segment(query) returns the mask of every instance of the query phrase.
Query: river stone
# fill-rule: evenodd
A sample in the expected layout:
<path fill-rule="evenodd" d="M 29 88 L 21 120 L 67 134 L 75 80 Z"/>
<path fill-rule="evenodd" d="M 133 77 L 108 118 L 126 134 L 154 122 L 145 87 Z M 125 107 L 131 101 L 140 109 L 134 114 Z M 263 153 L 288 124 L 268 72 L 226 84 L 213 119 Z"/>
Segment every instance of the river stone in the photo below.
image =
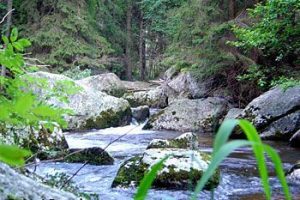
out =
<path fill-rule="evenodd" d="M 8 166 L 0 162 L 0 183 L 1 187 L 0 192 L 0 199 L 23 199 L 30 200 L 51 199 L 70 200 L 74 200 L 78 199 L 76 196 L 70 193 L 58 190 L 42 184 L 35 181 L 25 176 L 18 173 L 12 169 Z"/>
<path fill-rule="evenodd" d="M 164 130 L 172 130 L 184 132 L 190 132 L 188 131 L 197 132 L 212 132 L 222 119 L 227 112 L 229 107 L 229 103 L 225 99 L 214 97 L 210 97 L 205 99 L 197 99 L 193 100 L 189 99 L 184 99 L 178 100 L 174 102 L 169 106 L 155 115 L 151 116 L 144 129 Z"/>
<path fill-rule="evenodd" d="M 92 76 L 76 81 L 79 85 L 94 89 L 95 91 L 99 91 L 104 92 L 108 94 L 113 96 L 120 97 L 125 93 L 125 87 L 119 77 L 113 73 L 105 73 L 103 74 Z"/>
<path fill-rule="evenodd" d="M 290 138 L 289 142 L 290 146 L 299 148 L 300 146 L 300 130 L 299 130 Z"/>
<path fill-rule="evenodd" d="M 47 99 L 48 103 L 61 108 L 69 109 L 73 110 L 74 114 L 65 117 L 68 123 L 68 130 L 81 130 L 100 129 L 104 128 L 120 126 L 129 124 L 131 117 L 131 112 L 129 103 L 126 100 L 117 98 L 95 90 L 86 86 L 81 87 L 81 86 L 71 79 L 67 77 L 62 75 L 54 74 L 43 72 L 38 72 L 30 74 L 30 75 L 37 78 L 42 78 L 48 80 L 48 88 L 53 89 L 53 88 L 58 89 L 62 81 L 68 82 L 78 88 L 79 88 L 76 94 L 71 94 L 68 96 L 69 102 L 62 102 L 57 98 L 53 98 Z M 47 90 L 33 85 L 32 88 L 35 93 L 41 98 L 42 98 L 47 94 Z"/>
<path fill-rule="evenodd" d="M 149 106 L 139 106 L 141 107 L 133 108 L 131 109 L 133 118 L 135 118 L 138 122 L 142 122 L 146 120 L 150 115 L 150 111 Z"/>
<path fill-rule="evenodd" d="M 130 104 L 132 107 L 136 107 L 144 105 L 148 105 L 149 107 L 156 108 L 163 108 L 167 106 L 168 104 L 168 99 L 166 94 L 163 88 L 161 87 L 157 87 L 157 88 L 147 91 L 142 91 L 129 93 L 125 94 L 122 98 L 126 99 Z"/>
<path fill-rule="evenodd" d="M 187 132 L 173 139 L 168 140 L 158 139 L 153 139 L 149 144 L 147 148 L 147 149 L 158 148 L 171 148 L 194 149 L 198 148 L 199 144 L 199 138 L 196 134 L 191 132 Z"/>
<path fill-rule="evenodd" d="M 287 181 L 291 184 L 295 184 L 300 185 L 300 161 L 298 161 L 286 174 Z"/>
<path fill-rule="evenodd" d="M 65 162 L 76 163 L 83 163 L 88 162 L 88 164 L 95 165 L 111 165 L 114 163 L 114 159 L 105 151 L 101 148 L 95 147 L 91 148 L 81 149 L 70 149 L 67 154 L 68 156 L 64 160 Z"/>
<path fill-rule="evenodd" d="M 207 168 L 210 163 L 211 156 L 207 154 L 199 151 L 179 149 L 147 149 L 142 156 L 137 156 L 130 159 L 124 162 L 121 166 L 118 172 L 116 177 L 113 182 L 112 187 L 121 187 L 138 186 L 144 176 L 151 168 L 155 164 L 167 156 L 172 154 L 164 163 L 161 171 L 159 171 L 151 187 L 157 188 L 178 189 L 188 189 L 189 186 L 195 187 L 198 181 L 201 177 L 203 173 Z M 214 188 L 218 185 L 219 181 L 219 171 L 217 170 L 209 181 L 206 185 L 206 189 L 210 189 Z"/>

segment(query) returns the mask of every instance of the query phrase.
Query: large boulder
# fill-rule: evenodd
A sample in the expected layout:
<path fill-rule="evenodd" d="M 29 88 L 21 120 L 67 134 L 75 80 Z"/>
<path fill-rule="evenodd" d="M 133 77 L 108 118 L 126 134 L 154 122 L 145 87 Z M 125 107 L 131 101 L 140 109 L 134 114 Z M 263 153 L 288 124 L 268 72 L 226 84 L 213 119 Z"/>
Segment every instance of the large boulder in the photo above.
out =
<path fill-rule="evenodd" d="M 147 105 L 154 108 L 163 108 L 167 106 L 168 106 L 168 98 L 164 88 L 160 87 L 157 87 L 157 88 L 147 91 L 141 91 L 128 93 L 123 96 L 123 98 L 127 100 L 130 104 L 132 107 L 136 107 L 144 105 Z"/>
<path fill-rule="evenodd" d="M 151 116 L 144 128 L 147 129 L 161 130 L 163 129 L 168 130 L 172 130 L 184 132 L 188 131 L 199 132 L 212 132 L 216 128 L 227 112 L 229 108 L 229 103 L 225 99 L 214 97 L 210 97 L 205 99 L 194 99 L 196 100 L 184 99 L 178 100 L 174 102 L 169 106 L 155 115 Z"/>
<path fill-rule="evenodd" d="M 147 149 L 142 156 L 137 156 L 130 159 L 124 162 L 121 166 L 116 177 L 113 182 L 112 187 L 123 187 L 136 186 L 140 183 L 144 176 L 151 168 L 155 164 L 167 156 L 171 156 L 164 162 L 162 169 L 157 175 L 151 187 L 159 188 L 180 189 L 188 189 L 189 185 L 195 187 L 197 183 L 197 181 L 201 178 L 203 173 L 207 168 L 210 163 L 211 158 L 208 154 L 198 151 L 179 149 Z M 210 189 L 214 188 L 218 185 L 219 181 L 219 172 L 217 171 L 208 182 L 206 185 L 206 189 Z"/>
<path fill-rule="evenodd" d="M 182 96 L 192 98 L 201 98 L 209 96 L 209 93 L 212 88 L 214 81 L 210 79 L 204 81 L 200 81 L 196 80 L 190 72 L 181 72 L 178 76 L 171 80 L 167 85 L 180 96 Z"/>
<path fill-rule="evenodd" d="M 1 199 L 50 199 L 71 200 L 75 200 L 79 198 L 70 193 L 61 191 L 42 184 L 35 181 L 25 176 L 18 173 L 6 165 L 0 162 L 0 182 L 1 188 L 0 193 Z"/>
<path fill-rule="evenodd" d="M 68 123 L 68 130 L 77 130 L 98 129 L 117 126 L 127 125 L 131 120 L 131 112 L 129 103 L 125 100 L 110 96 L 102 92 L 96 91 L 92 88 L 87 87 L 89 86 L 80 85 L 71 79 L 67 77 L 62 75 L 54 74 L 43 72 L 37 72 L 29 75 L 38 78 L 46 79 L 48 82 L 48 87 L 46 88 L 57 90 L 62 87 L 66 82 L 69 87 L 71 85 L 73 89 L 77 87 L 77 91 L 73 93 L 67 94 L 68 102 L 63 101 L 59 98 L 55 97 L 51 97 L 46 99 L 48 103 L 60 108 L 69 109 L 73 110 L 73 114 L 65 117 Z M 32 85 L 32 90 L 33 88 L 35 94 L 37 94 L 40 98 L 44 98 L 45 96 L 49 96 L 49 90 L 41 87 L 37 87 L 36 85 Z"/>
<path fill-rule="evenodd" d="M 119 77 L 113 73 L 107 73 L 103 74 L 92 76 L 76 81 L 79 85 L 84 86 L 82 87 L 92 88 L 96 91 L 101 91 L 113 96 L 120 97 L 125 93 L 125 87 Z"/>
<path fill-rule="evenodd" d="M 172 148 L 191 149 L 195 149 L 199 147 L 199 138 L 196 134 L 191 132 L 187 132 L 173 139 L 166 140 L 164 139 L 153 139 L 149 144 L 147 148 L 147 149 L 158 148 Z"/>
<path fill-rule="evenodd" d="M 266 139 L 281 139 L 288 140 L 296 131 L 300 129 L 300 86 L 294 86 L 296 87 L 289 88 L 285 90 L 279 87 L 274 88 L 258 97 L 251 102 L 249 104 L 238 117 L 250 120 L 256 127 L 260 132 L 262 137 Z"/>

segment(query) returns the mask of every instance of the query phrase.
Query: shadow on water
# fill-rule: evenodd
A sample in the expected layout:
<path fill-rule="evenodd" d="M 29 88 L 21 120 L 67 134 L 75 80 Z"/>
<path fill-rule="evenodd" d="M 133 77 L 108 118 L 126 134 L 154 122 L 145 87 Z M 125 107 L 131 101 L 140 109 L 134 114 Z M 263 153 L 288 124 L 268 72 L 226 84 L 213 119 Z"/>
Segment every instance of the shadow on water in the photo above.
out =
<path fill-rule="evenodd" d="M 124 134 L 128 132 L 128 134 L 110 146 L 107 150 L 115 159 L 115 164 L 110 166 L 95 166 L 87 165 L 74 179 L 75 183 L 85 192 L 100 194 L 100 199 L 110 200 L 119 199 L 126 200 L 132 198 L 137 188 L 121 189 L 112 189 L 110 186 L 118 170 L 121 163 L 128 158 L 134 155 L 142 154 L 150 141 L 155 138 L 167 139 L 179 136 L 182 133 L 167 131 L 156 131 L 142 130 L 143 124 L 139 125 L 133 124 L 128 126 L 81 133 L 69 133 L 66 137 L 71 148 L 82 148 L 98 146 L 104 147 L 112 141 Z M 214 198 L 220 200 L 232 199 L 253 200 L 263 200 L 264 198 L 257 171 L 255 159 L 250 148 L 242 148 L 237 150 L 221 164 L 221 182 L 215 191 Z M 275 148 L 276 148 L 282 159 L 284 164 L 284 168 L 287 169 L 300 158 L 300 151 L 289 147 L 283 142 L 267 142 Z M 64 172 L 71 175 L 83 164 L 53 163 L 42 164 L 37 167 L 37 173 L 41 175 L 52 174 L 56 172 Z M 149 200 L 163 200 L 172 199 L 181 200 L 188 199 L 191 193 L 187 191 L 157 190 L 152 189 L 149 193 Z M 283 199 L 279 182 L 274 176 L 274 172 L 272 164 L 269 161 L 268 166 L 271 172 L 270 182 L 273 190 L 273 199 Z M 212 152 L 212 147 L 213 137 L 210 136 L 200 137 L 200 149 L 207 152 Z M 300 199 L 300 186 L 291 186 L 291 190 L 295 199 Z M 199 199 L 210 199 L 210 192 L 205 191 L 200 194 Z"/>

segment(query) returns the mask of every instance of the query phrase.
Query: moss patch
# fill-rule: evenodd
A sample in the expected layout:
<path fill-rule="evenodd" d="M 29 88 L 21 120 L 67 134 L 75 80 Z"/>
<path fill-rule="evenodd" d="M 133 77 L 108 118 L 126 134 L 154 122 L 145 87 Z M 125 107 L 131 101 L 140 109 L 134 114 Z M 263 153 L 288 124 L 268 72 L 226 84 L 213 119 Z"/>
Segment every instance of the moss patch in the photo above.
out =
<path fill-rule="evenodd" d="M 81 151 L 79 150 L 81 149 L 72 149 L 68 151 L 68 155 L 73 154 L 70 156 L 67 156 L 64 160 L 65 162 L 76 163 L 81 163 L 88 162 L 89 164 L 96 165 L 112 165 L 114 162 L 114 160 L 107 152 L 100 148 L 95 147 L 93 148 L 88 148 Z"/>
<path fill-rule="evenodd" d="M 132 113 L 131 114 L 131 110 L 129 107 L 124 110 L 124 111 L 115 112 L 111 109 L 101 112 L 101 113 L 98 117 L 94 118 L 91 118 L 87 120 L 85 125 L 79 129 L 85 130 L 90 129 L 100 129 L 119 126 L 126 125 L 131 121 L 131 117 Z"/>

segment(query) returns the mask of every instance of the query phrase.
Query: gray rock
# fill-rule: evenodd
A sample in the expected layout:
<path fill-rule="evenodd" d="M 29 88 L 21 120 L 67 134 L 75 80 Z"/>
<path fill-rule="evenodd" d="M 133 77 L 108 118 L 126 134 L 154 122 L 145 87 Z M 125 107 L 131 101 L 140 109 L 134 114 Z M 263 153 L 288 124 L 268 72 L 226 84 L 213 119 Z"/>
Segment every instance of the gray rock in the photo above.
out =
<path fill-rule="evenodd" d="M 214 83 L 213 79 L 209 79 L 201 81 L 196 80 L 189 72 L 183 72 L 173 79 L 167 84 L 173 91 L 177 93 L 177 95 L 182 97 L 193 98 L 193 99 L 198 98 L 203 98 L 209 96 L 213 96 L 209 94 L 213 87 L 213 83 Z"/>
<path fill-rule="evenodd" d="M 0 183 L 1 187 L 0 194 L 0 198 L 7 199 L 28 199 L 32 200 L 49 199 L 72 200 L 78 199 L 77 197 L 70 193 L 58 190 L 42 184 L 35 181 L 25 176 L 18 173 L 6 165 L 0 162 Z"/>
<path fill-rule="evenodd" d="M 86 86 L 86 87 L 94 89 L 95 91 L 99 91 L 104 92 L 108 94 L 113 96 L 120 97 L 125 93 L 125 87 L 119 77 L 113 73 L 107 73 L 103 74 L 92 76 L 76 81 L 79 85 Z"/>
<path fill-rule="evenodd" d="M 23 148 L 29 148 L 33 153 L 46 151 L 59 150 L 64 150 L 68 148 L 68 145 L 65 138 L 63 133 L 60 127 L 57 123 L 51 123 L 53 126 L 53 130 L 46 129 L 44 126 L 45 122 L 40 122 L 39 127 L 35 128 L 27 126 L 18 126 L 20 127 L 7 125 L 0 129 L 0 143 L 5 144 L 12 145 L 16 145 Z"/>
<path fill-rule="evenodd" d="M 150 111 L 149 106 L 141 106 L 139 107 L 130 109 L 132 110 L 132 114 L 133 118 L 135 118 L 138 122 L 142 122 L 146 120 L 150 115 Z"/>
<path fill-rule="evenodd" d="M 252 121 L 256 127 L 262 127 L 266 126 L 272 122 L 277 120 L 294 112 L 300 109 L 300 86 L 289 88 L 286 91 L 278 87 L 271 90 L 265 93 L 258 97 L 248 104 L 246 108 L 245 108 L 241 117 L 244 117 Z"/>
<path fill-rule="evenodd" d="M 289 170 L 286 174 L 286 176 L 288 183 L 293 184 L 300 185 L 300 161 L 298 161 L 294 166 L 293 165 L 291 169 L 289 169 Z"/>
<path fill-rule="evenodd" d="M 177 74 L 178 76 L 179 70 L 175 67 L 171 67 L 164 73 L 163 78 L 164 80 L 169 81 L 175 77 Z"/>
<path fill-rule="evenodd" d="M 233 109 L 230 109 L 225 117 L 225 119 L 237 119 L 239 116 L 243 111 L 243 109 L 235 108 L 231 108 Z"/>
<path fill-rule="evenodd" d="M 124 187 L 137 186 L 140 182 L 144 176 L 150 169 L 152 166 L 167 156 L 172 155 L 164 162 L 162 170 L 159 171 L 151 187 L 159 188 L 184 189 L 188 189 L 188 186 L 196 187 L 197 181 L 201 178 L 203 173 L 207 168 L 210 163 L 211 156 L 207 154 L 199 151 L 179 149 L 147 149 L 142 156 L 137 156 L 130 159 L 126 161 L 121 166 L 116 177 L 113 182 L 112 187 Z M 210 179 L 206 185 L 206 189 L 210 189 L 214 188 L 218 185 L 219 181 L 219 172 L 218 169 Z"/>
<path fill-rule="evenodd" d="M 297 86 L 284 90 L 278 87 L 271 90 L 263 94 L 252 101 L 243 111 L 239 118 L 243 118 L 249 120 L 254 124 L 261 134 L 261 137 L 265 139 L 279 139 L 288 140 L 296 131 L 300 129 L 300 86 Z"/>
<path fill-rule="evenodd" d="M 261 131 L 261 138 L 265 139 L 274 140 L 283 140 L 288 141 L 293 134 L 300 128 L 300 110 L 298 111 L 283 117 L 269 124 L 266 128 Z"/>
<path fill-rule="evenodd" d="M 46 79 L 48 82 L 48 88 L 53 89 L 53 88 L 58 89 L 63 82 L 67 82 L 77 88 L 78 88 L 77 93 L 68 95 L 69 102 L 63 102 L 59 99 L 55 97 L 51 97 L 46 99 L 48 103 L 61 108 L 69 109 L 73 110 L 74 114 L 70 116 L 65 117 L 68 123 L 68 130 L 75 130 L 98 129 L 116 126 L 126 125 L 130 122 L 131 118 L 131 112 L 129 103 L 125 100 L 110 96 L 102 92 L 96 91 L 92 88 L 90 88 L 86 85 L 80 85 L 75 82 L 71 79 L 67 77 L 62 75 L 54 74 L 43 72 L 36 72 L 29 75 L 38 78 Z M 49 97 L 48 90 L 39 87 L 35 85 L 32 85 L 32 88 L 37 95 L 41 98 L 43 98 L 48 95 Z"/>
<path fill-rule="evenodd" d="M 172 148 L 191 149 L 195 149 L 199 147 L 199 138 L 196 134 L 191 132 L 187 132 L 173 139 L 168 140 L 158 139 L 153 139 L 149 144 L 147 148 L 147 149 L 156 148 Z"/>
<path fill-rule="evenodd" d="M 300 130 L 299 130 L 290 138 L 289 142 L 292 147 L 296 147 L 299 148 L 300 146 Z"/>
<path fill-rule="evenodd" d="M 214 97 L 210 97 L 205 99 L 198 99 L 192 100 L 188 99 L 184 99 L 176 101 L 166 108 L 158 113 L 150 117 L 148 122 L 144 128 L 146 129 L 163 130 L 161 129 L 169 130 L 173 130 L 185 132 L 188 131 L 198 132 L 199 131 L 203 133 L 206 132 L 210 132 L 214 131 L 214 129 L 220 122 L 223 118 L 227 112 L 229 107 L 229 103 L 225 100 L 221 98 Z"/>
<path fill-rule="evenodd" d="M 158 87 L 157 88 L 147 91 L 142 91 L 129 93 L 124 95 L 122 98 L 126 99 L 130 104 L 132 107 L 136 107 L 144 105 L 147 105 L 153 108 L 163 108 L 167 106 L 168 104 L 168 98 L 163 87 Z"/>

